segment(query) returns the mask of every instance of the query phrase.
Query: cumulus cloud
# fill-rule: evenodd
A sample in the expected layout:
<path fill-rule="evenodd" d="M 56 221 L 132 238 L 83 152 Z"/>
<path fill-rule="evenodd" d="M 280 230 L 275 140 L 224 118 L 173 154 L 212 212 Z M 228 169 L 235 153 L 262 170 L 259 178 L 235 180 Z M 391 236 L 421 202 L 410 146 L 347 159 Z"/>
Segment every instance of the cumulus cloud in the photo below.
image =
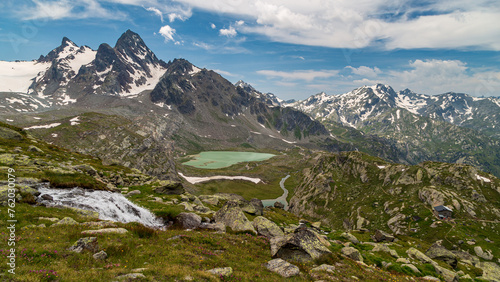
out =
<path fill-rule="evenodd" d="M 233 28 L 232 26 L 227 29 L 220 29 L 219 31 L 219 35 L 224 36 L 231 37 L 235 37 L 237 34 L 237 32 L 234 27 Z"/>
<path fill-rule="evenodd" d="M 265 70 L 260 70 L 256 73 L 270 77 L 276 77 L 281 78 L 287 80 L 299 80 L 312 81 L 319 78 L 329 78 L 337 75 L 340 72 L 337 70 L 301 70 L 286 72 L 288 71 Z"/>
<path fill-rule="evenodd" d="M 372 68 L 362 66 L 358 68 L 345 67 L 351 69 L 356 76 L 351 80 L 353 88 L 364 85 L 370 85 L 378 83 L 385 83 L 390 85 L 397 90 L 408 88 L 418 93 L 429 94 L 440 94 L 448 92 L 455 92 L 466 93 L 473 96 L 497 96 L 500 91 L 500 72 L 496 70 L 477 69 L 468 67 L 466 63 L 459 60 L 446 60 L 430 59 L 424 60 L 418 59 L 408 62 L 407 65 L 397 67 L 398 71 L 391 70 L 387 71 L 381 70 L 376 67 Z"/>
<path fill-rule="evenodd" d="M 189 6 L 218 13 L 225 13 L 248 19 L 244 27 L 237 29 L 241 33 L 255 33 L 264 35 L 275 41 L 306 45 L 340 48 L 362 48 L 375 45 L 382 45 L 385 49 L 440 48 L 474 48 L 486 50 L 500 50 L 500 31 L 496 24 L 500 15 L 500 6 L 496 5 L 495 1 L 481 0 L 476 1 L 456 0 L 430 1 L 425 2 L 373 0 L 343 1 L 339 0 L 325 1 L 321 0 L 299 1 L 268 0 L 252 1 L 217 0 L 208 1 L 186 0 L 177 0 Z"/>
<path fill-rule="evenodd" d="M 173 37 L 176 31 L 171 27 L 168 25 L 164 25 L 166 26 L 161 27 L 159 31 L 159 34 L 164 37 L 165 42 L 171 41 L 175 41 Z"/>
<path fill-rule="evenodd" d="M 212 29 L 216 29 L 216 25 L 213 23 L 210 24 L 210 25 Z"/>

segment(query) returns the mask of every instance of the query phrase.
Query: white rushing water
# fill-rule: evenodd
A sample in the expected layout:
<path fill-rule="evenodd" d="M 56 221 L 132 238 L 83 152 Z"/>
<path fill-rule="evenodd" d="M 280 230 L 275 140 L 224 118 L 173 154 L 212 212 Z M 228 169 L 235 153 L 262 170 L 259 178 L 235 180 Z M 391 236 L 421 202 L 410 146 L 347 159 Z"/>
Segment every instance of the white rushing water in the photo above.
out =
<path fill-rule="evenodd" d="M 150 211 L 131 202 L 120 193 L 113 193 L 106 191 L 87 191 L 80 188 L 66 189 L 58 189 L 38 188 L 41 194 L 47 194 L 53 197 L 53 201 L 43 201 L 48 206 L 55 206 L 59 205 L 72 207 L 99 212 L 99 219 L 104 220 L 108 220 L 126 223 L 131 222 L 137 222 L 149 227 L 160 228 L 164 226 L 161 220 L 155 217 Z"/>

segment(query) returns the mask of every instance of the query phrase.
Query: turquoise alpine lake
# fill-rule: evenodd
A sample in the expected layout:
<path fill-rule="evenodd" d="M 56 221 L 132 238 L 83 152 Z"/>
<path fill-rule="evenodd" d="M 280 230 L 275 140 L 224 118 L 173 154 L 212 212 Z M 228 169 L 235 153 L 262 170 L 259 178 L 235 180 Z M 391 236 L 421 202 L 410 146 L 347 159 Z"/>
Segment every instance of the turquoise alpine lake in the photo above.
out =
<path fill-rule="evenodd" d="M 243 162 L 258 161 L 263 161 L 275 156 L 274 154 L 247 152 L 220 151 L 209 151 L 205 152 L 201 152 L 200 154 L 188 156 L 195 159 L 182 163 L 185 165 L 192 166 L 197 168 L 212 169 L 216 169 L 228 167 L 235 164 Z"/>

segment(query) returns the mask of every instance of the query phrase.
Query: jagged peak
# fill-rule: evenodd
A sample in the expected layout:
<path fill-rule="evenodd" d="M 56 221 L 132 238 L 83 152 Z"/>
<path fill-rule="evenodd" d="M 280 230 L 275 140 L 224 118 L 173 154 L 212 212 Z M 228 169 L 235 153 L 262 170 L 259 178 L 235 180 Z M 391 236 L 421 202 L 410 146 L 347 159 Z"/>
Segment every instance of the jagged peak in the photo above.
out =
<path fill-rule="evenodd" d="M 63 37 L 61 44 L 61 46 L 69 46 L 78 47 L 78 45 L 76 44 L 67 37 Z"/>

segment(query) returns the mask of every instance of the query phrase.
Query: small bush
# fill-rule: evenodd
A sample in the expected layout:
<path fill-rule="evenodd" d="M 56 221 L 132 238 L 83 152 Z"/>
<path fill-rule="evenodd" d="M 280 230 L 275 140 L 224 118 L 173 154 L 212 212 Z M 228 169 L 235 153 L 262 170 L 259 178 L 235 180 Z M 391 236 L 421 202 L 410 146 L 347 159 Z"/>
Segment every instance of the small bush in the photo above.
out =
<path fill-rule="evenodd" d="M 156 236 L 157 236 L 157 232 L 155 229 L 147 227 L 143 225 L 134 223 L 133 225 L 128 228 L 129 230 L 140 238 L 150 238 Z"/>

